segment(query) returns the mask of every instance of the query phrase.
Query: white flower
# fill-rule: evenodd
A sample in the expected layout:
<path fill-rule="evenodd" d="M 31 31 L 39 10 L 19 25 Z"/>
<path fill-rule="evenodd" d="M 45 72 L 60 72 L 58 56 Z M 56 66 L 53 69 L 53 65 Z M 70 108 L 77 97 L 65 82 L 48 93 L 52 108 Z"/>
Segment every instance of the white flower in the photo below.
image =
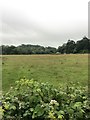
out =
<path fill-rule="evenodd" d="M 50 103 L 52 105 L 59 105 L 59 103 L 55 100 L 51 100 Z"/>

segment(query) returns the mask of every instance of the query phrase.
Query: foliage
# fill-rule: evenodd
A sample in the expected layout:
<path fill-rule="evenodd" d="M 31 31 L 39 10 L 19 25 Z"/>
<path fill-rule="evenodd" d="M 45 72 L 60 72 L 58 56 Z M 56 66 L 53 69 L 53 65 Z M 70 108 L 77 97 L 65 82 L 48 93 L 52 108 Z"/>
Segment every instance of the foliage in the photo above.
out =
<path fill-rule="evenodd" d="M 89 53 L 90 51 L 90 39 L 86 38 L 88 37 L 82 37 L 84 38 L 80 40 L 75 43 L 73 40 L 67 40 L 69 41 L 65 44 L 63 44 L 63 45 L 58 47 L 57 51 L 61 53 L 61 54 L 66 53 L 67 54 L 72 53 L 76 54 L 74 53 Z"/>
<path fill-rule="evenodd" d="M 0 46 L 0 50 L 2 47 L 2 54 L 7 54 L 5 55 L 10 54 L 54 54 L 58 52 L 62 54 L 64 53 L 68 54 L 72 53 L 76 54 L 74 53 L 89 53 L 90 51 L 90 39 L 86 38 L 88 37 L 82 37 L 84 38 L 80 40 L 75 43 L 73 40 L 68 40 L 68 42 L 63 44 L 63 45 L 58 47 L 58 49 L 57 49 L 53 47 L 45 47 L 38 45 L 34 45 L 26 44 L 28 45 L 23 44 L 16 47 L 17 46 L 10 45 L 12 46 L 4 45 Z"/>
<path fill-rule="evenodd" d="M 56 53 L 56 48 L 52 47 L 45 47 L 37 45 L 28 45 L 30 44 L 26 45 L 22 44 L 22 45 L 16 47 L 12 45 L 11 46 L 5 45 L 0 46 L 2 47 L 2 54 L 49 54 Z"/>
<path fill-rule="evenodd" d="M 51 85 L 50 85 L 47 83 L 39 83 L 39 82 L 32 79 L 31 80 L 27 79 L 24 78 L 19 81 L 16 81 L 16 85 L 14 88 L 10 88 L 10 91 L 4 95 L 3 94 L 2 101 L 2 105 L 3 115 L 2 120 L 89 120 L 90 118 L 89 114 L 90 110 L 87 106 L 88 99 L 86 89 L 85 87 L 79 87 L 73 84 L 70 85 L 72 86 L 67 86 L 66 88 L 62 88 L 56 89 Z"/>

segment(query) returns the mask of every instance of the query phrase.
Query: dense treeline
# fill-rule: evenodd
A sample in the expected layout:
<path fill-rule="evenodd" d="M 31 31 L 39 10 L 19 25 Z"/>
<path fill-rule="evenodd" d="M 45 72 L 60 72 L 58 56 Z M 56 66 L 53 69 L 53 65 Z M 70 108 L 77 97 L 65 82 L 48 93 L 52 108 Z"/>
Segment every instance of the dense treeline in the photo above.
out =
<path fill-rule="evenodd" d="M 89 53 L 90 49 L 90 39 L 86 38 L 88 37 L 83 37 L 83 39 L 76 42 L 76 43 L 72 40 L 68 40 L 68 42 L 64 44 L 63 45 L 58 47 L 58 52 L 63 53 L 61 54 L 66 53 L 66 54 L 73 53 Z"/>
<path fill-rule="evenodd" d="M 61 47 L 60 45 L 57 49 L 53 47 L 45 47 L 38 45 L 32 45 L 28 44 L 28 45 L 23 44 L 16 47 L 17 46 L 10 45 L 12 46 L 4 45 L 0 46 L 0 50 L 2 47 L 2 54 L 7 54 L 5 55 L 12 54 L 52 54 L 59 53 L 63 54 L 67 53 L 65 54 L 75 53 L 73 54 L 78 53 L 89 53 L 90 49 L 90 39 L 86 37 L 83 37 L 82 39 L 76 42 L 73 40 L 68 40 L 66 44 L 65 42 Z M 1 55 L 1 51 L 0 53 Z"/>
<path fill-rule="evenodd" d="M 50 47 L 45 47 L 37 45 L 26 45 L 22 44 L 22 45 L 16 47 L 11 45 L 12 46 L 7 46 L 3 45 L 2 48 L 2 54 L 47 54 L 56 53 L 56 48 Z"/>

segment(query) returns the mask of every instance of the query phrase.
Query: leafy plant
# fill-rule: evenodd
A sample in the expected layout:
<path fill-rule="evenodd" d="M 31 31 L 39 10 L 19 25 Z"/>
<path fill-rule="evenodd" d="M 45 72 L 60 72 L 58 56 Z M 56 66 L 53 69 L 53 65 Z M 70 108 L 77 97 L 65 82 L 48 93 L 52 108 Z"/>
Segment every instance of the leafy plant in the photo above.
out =
<path fill-rule="evenodd" d="M 88 101 L 87 91 L 85 87 L 78 87 L 75 85 L 68 86 L 65 88 L 56 89 L 51 85 L 50 85 L 47 83 L 41 83 L 32 79 L 31 80 L 27 79 L 24 78 L 19 81 L 16 81 L 16 86 L 10 88 L 9 92 L 2 96 L 2 112 L 3 110 L 2 120 L 89 120 L 90 118 L 90 114 L 89 116 L 90 109 L 88 103 L 87 105 Z"/>

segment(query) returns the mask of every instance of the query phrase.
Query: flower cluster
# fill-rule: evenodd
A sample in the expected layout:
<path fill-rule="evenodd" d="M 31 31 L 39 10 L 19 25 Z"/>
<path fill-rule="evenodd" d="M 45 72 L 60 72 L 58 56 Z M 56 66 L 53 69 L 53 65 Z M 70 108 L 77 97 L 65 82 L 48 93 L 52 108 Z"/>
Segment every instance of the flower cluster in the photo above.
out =
<path fill-rule="evenodd" d="M 57 105 L 58 107 L 59 103 L 55 100 L 51 100 L 50 103 L 52 105 Z"/>

